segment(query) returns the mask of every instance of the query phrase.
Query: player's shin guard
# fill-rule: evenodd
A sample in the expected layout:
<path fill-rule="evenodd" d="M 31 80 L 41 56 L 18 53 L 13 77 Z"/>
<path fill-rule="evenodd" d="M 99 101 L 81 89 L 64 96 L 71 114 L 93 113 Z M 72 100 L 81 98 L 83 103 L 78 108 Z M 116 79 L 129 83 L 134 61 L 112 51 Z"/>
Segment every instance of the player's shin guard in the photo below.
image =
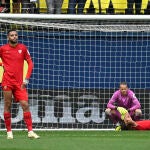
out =
<path fill-rule="evenodd" d="M 11 113 L 9 112 L 4 112 L 4 120 L 7 131 L 8 132 L 12 131 L 11 130 Z"/>
<path fill-rule="evenodd" d="M 24 121 L 27 127 L 28 131 L 32 131 L 32 120 L 31 113 L 29 112 L 25 112 L 23 113 L 24 119 Z"/>

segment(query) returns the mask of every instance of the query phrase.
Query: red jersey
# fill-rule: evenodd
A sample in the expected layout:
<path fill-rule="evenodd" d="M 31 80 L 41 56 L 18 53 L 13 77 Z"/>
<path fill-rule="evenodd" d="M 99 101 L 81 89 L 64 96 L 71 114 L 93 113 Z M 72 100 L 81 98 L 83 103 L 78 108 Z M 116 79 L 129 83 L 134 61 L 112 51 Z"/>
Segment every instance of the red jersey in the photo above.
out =
<path fill-rule="evenodd" d="M 28 64 L 28 69 L 27 73 L 26 78 L 30 78 L 30 76 L 32 71 L 33 65 L 30 54 L 29 53 L 27 47 L 23 44 L 19 43 L 14 47 L 13 48 L 10 44 L 6 44 L 0 47 L 0 56 L 2 60 L 4 68 L 4 72 L 2 82 L 2 86 L 6 84 L 13 84 L 17 83 L 21 85 L 23 82 L 23 74 L 24 60 L 26 60 Z"/>
<path fill-rule="evenodd" d="M 139 121 L 136 121 L 137 126 L 133 128 L 136 130 L 150 130 L 150 120 L 143 120 Z"/>

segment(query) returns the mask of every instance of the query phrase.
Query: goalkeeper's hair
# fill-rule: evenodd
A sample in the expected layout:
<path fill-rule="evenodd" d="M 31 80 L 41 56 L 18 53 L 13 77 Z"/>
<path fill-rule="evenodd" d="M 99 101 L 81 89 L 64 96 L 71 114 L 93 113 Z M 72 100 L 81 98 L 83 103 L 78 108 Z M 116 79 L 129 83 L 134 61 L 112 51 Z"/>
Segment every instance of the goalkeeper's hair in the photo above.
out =
<path fill-rule="evenodd" d="M 124 82 L 120 82 L 119 86 L 120 88 L 120 85 L 126 85 L 128 88 L 128 86 L 127 82 L 123 81 Z"/>

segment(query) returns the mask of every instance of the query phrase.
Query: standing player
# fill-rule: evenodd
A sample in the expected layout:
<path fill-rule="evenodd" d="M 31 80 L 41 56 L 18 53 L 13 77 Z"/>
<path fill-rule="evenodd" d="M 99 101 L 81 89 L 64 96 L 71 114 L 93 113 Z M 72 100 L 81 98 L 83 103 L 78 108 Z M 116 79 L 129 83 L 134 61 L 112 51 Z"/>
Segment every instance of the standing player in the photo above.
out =
<path fill-rule="evenodd" d="M 33 67 L 33 63 L 31 59 L 31 57 L 25 45 L 20 43 L 18 43 L 18 34 L 16 30 L 10 30 L 7 35 L 8 43 L 0 47 L 0 59 L 1 57 L 3 63 L 4 71 L 2 82 L 2 87 L 4 98 L 4 120 L 7 131 L 7 139 L 13 139 L 13 134 L 11 128 L 11 113 L 12 95 L 17 103 L 18 102 L 19 102 L 23 110 L 23 118 L 28 130 L 28 137 L 31 138 L 40 138 L 37 134 L 32 131 L 32 120 L 28 102 L 28 94 L 26 89 L 26 85 L 28 84 L 32 71 Z M 26 77 L 24 81 L 23 80 L 23 72 L 24 60 L 26 60 L 28 64 L 28 69 Z"/>
<path fill-rule="evenodd" d="M 140 110 L 141 106 L 133 91 L 131 91 L 128 87 L 126 82 L 121 82 L 120 85 L 119 90 L 116 91 L 113 95 L 109 101 L 107 105 L 107 109 L 105 111 L 106 115 L 108 115 L 113 122 L 116 123 L 116 130 L 120 130 L 121 129 L 120 122 L 121 122 L 120 117 L 120 115 L 117 110 L 116 113 L 112 114 L 111 111 L 112 110 L 116 110 L 117 106 L 122 107 L 128 110 L 129 113 L 133 120 L 139 120 L 141 115 L 142 115 L 141 108 Z"/>

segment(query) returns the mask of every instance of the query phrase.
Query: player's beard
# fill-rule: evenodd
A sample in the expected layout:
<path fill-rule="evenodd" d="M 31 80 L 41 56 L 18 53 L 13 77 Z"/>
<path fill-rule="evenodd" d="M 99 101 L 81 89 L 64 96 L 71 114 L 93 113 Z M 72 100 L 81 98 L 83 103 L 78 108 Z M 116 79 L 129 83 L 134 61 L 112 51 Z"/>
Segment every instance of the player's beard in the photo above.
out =
<path fill-rule="evenodd" d="M 17 40 L 13 41 L 13 40 L 8 42 L 13 45 L 14 45 L 18 43 L 18 41 Z"/>

